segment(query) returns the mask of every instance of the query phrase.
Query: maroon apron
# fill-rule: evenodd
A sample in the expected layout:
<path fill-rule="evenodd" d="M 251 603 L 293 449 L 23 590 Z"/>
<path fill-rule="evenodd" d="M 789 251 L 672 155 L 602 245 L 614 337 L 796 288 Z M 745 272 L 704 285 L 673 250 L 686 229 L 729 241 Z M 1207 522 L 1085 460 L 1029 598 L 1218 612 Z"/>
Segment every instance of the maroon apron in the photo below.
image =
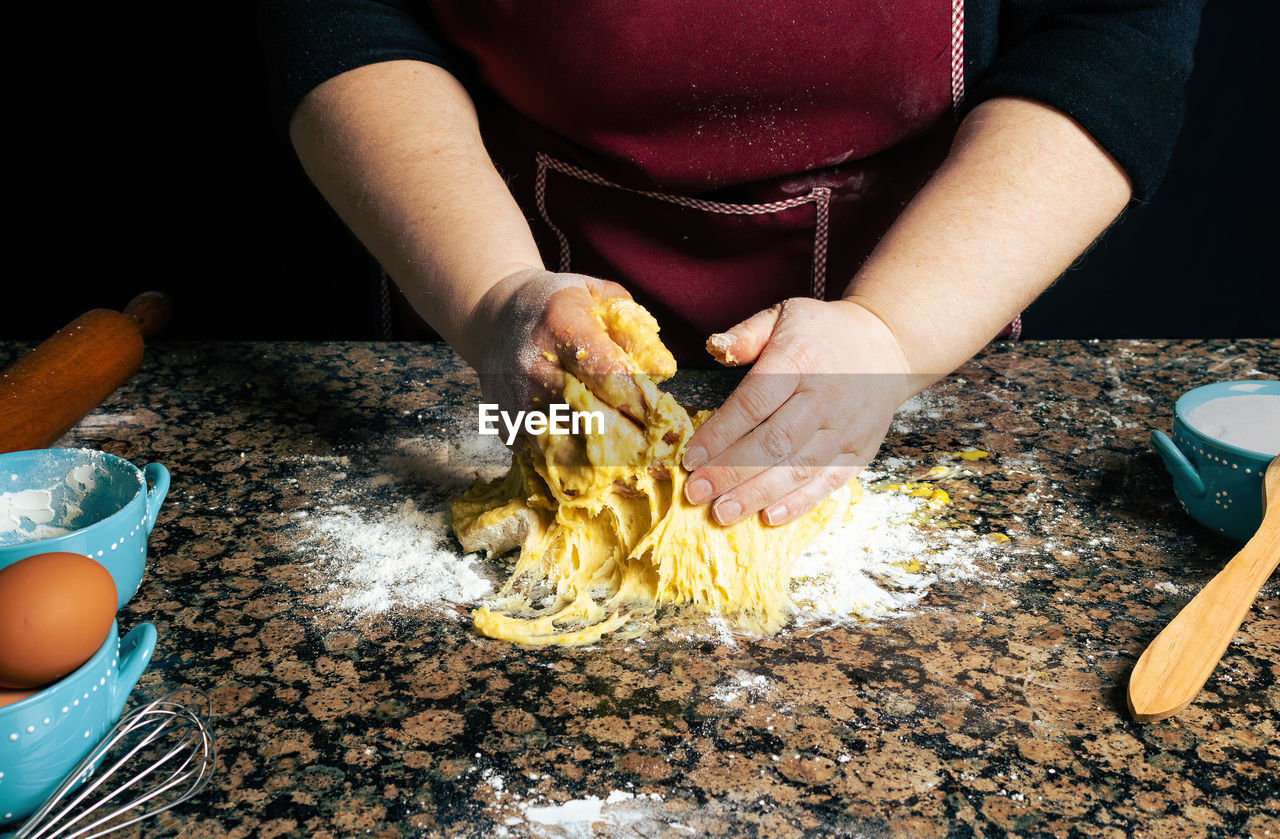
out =
<path fill-rule="evenodd" d="M 444 33 L 472 59 L 481 84 L 475 93 L 486 144 L 530 221 L 548 268 L 617 280 L 658 317 L 666 341 L 682 360 L 705 360 L 705 337 L 789 296 L 838 297 L 886 229 L 941 161 L 955 130 L 954 111 L 962 96 L 963 0 L 895 0 L 878 3 L 785 0 L 747 5 L 736 0 L 431 0 Z"/>

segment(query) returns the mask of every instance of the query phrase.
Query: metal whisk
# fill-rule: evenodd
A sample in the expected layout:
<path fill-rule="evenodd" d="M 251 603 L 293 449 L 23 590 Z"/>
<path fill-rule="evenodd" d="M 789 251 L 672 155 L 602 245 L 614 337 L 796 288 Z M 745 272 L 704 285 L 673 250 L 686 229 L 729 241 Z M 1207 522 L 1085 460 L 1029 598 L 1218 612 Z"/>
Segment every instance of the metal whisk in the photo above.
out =
<path fill-rule="evenodd" d="M 89 839 L 107 834 L 156 815 L 194 796 L 208 782 L 216 762 L 215 744 L 207 720 L 212 711 L 207 695 L 197 691 L 174 692 L 126 714 L 66 778 L 42 805 L 14 834 L 15 839 Z M 196 694 L 205 706 L 203 716 L 174 698 L 180 693 Z M 124 820 L 118 820 L 136 809 L 143 811 Z"/>

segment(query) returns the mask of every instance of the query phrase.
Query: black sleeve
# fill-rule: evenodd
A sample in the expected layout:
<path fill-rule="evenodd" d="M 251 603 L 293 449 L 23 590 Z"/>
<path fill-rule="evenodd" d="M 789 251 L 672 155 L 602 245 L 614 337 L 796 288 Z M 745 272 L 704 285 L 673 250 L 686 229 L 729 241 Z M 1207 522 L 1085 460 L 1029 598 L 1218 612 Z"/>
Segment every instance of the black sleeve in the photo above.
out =
<path fill-rule="evenodd" d="M 437 30 L 428 12 L 409 0 L 262 0 L 259 7 L 259 32 L 267 67 L 270 101 L 274 121 L 282 132 L 303 97 L 319 84 L 346 71 L 368 64 L 401 59 L 419 60 L 454 70 L 455 54 Z"/>
<path fill-rule="evenodd" d="M 1189 75 L 1204 0 L 1004 0 L 999 6 L 998 18 L 984 22 L 997 28 L 994 48 L 980 36 L 985 27 L 980 15 L 994 18 L 993 5 L 975 9 L 979 17 L 971 28 L 966 21 L 966 51 L 971 30 L 977 35 L 975 62 L 966 61 L 966 110 L 994 96 L 1021 96 L 1043 102 L 1073 117 L 1120 164 L 1132 181 L 1135 199 L 1148 200 L 1165 174 L 1182 123 L 1185 106 L 1185 84 Z"/>

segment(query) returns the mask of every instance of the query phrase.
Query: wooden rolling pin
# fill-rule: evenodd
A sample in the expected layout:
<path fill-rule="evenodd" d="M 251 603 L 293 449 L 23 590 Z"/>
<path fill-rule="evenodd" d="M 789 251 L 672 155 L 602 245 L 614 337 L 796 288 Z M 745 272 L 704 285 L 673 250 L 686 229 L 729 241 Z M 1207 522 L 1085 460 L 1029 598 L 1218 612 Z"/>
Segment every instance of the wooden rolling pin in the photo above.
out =
<path fill-rule="evenodd" d="M 122 313 L 107 309 L 92 310 L 77 318 L 0 373 L 0 453 L 49 447 L 140 369 L 143 358 L 143 340 L 167 325 L 172 307 L 168 297 L 158 292 L 147 292 L 133 299 Z"/>

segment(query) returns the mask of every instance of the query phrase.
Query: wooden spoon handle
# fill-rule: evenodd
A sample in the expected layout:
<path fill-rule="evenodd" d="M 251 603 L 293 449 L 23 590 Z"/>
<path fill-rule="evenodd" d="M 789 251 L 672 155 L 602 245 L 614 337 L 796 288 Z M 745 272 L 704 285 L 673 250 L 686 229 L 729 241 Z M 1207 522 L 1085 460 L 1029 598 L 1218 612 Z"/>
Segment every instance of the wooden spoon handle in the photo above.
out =
<path fill-rule="evenodd" d="M 1143 722 L 1160 720 L 1178 713 L 1192 701 L 1213 672 L 1260 590 L 1280 562 L 1280 497 L 1267 505 L 1267 512 L 1259 529 L 1244 547 L 1181 611 L 1154 640 L 1138 660 L 1132 672 L 1128 688 L 1128 707 L 1134 719 Z"/>

